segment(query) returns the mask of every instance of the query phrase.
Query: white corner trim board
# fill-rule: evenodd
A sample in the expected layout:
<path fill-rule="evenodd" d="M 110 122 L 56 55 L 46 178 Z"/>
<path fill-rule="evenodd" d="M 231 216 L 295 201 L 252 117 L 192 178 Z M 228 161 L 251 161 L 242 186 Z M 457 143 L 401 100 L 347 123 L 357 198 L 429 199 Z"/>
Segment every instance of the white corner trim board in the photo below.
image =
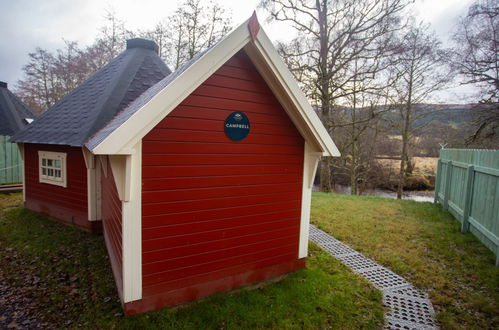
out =
<path fill-rule="evenodd" d="M 114 178 L 119 197 L 122 203 L 122 267 L 123 289 L 123 302 L 125 303 L 141 299 L 142 295 L 142 237 L 141 232 L 142 224 L 141 210 L 142 182 L 142 143 L 140 140 L 133 148 L 133 152 L 127 155 L 109 155 L 108 159 Z"/>
<path fill-rule="evenodd" d="M 100 168 L 100 161 L 96 161 L 96 156 L 91 153 L 87 148 L 83 147 L 82 150 L 84 158 L 87 171 L 87 196 L 88 218 L 89 221 L 94 221 L 101 220 L 101 206 L 100 202 L 101 198 L 101 182 L 100 177 L 101 173 Z"/>

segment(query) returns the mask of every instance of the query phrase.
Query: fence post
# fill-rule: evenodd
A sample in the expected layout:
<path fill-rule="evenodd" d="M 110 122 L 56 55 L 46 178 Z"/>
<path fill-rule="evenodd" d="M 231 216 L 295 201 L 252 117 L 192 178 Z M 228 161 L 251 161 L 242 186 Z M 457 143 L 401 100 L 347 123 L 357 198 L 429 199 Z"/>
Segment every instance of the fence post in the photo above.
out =
<path fill-rule="evenodd" d="M 435 180 L 435 190 L 434 203 L 440 202 L 439 201 L 439 192 L 441 185 L 441 180 L 442 172 L 441 174 L 442 168 L 442 164 L 440 158 L 438 160 L 437 166 L 437 170 Z"/>
<path fill-rule="evenodd" d="M 471 211 L 472 196 L 473 192 L 474 173 L 475 173 L 473 165 L 469 165 L 467 169 L 466 179 L 464 207 L 463 210 L 463 215 L 461 231 L 463 233 L 467 233 L 469 230 L 469 218 Z"/>
<path fill-rule="evenodd" d="M 444 189 L 444 194 L 443 209 L 447 211 L 448 211 L 448 204 L 450 192 L 452 171 L 453 164 L 452 161 L 448 161 L 447 164 L 447 168 L 446 179 Z"/>

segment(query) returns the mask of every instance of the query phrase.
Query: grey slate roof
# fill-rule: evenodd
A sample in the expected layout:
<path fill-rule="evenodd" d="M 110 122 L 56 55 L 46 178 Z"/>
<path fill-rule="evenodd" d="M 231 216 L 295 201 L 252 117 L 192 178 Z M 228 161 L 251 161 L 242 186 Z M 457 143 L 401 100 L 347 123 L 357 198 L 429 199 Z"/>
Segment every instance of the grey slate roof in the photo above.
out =
<path fill-rule="evenodd" d="M 25 118 L 33 119 L 37 116 L 32 111 L 7 88 L 7 84 L 4 82 L 0 82 L 0 135 L 5 136 L 12 136 L 23 128 L 28 124 Z"/>
<path fill-rule="evenodd" d="M 90 77 L 79 86 L 65 96 L 39 117 L 36 121 L 14 136 L 12 140 L 16 142 L 55 144 L 77 146 L 83 146 L 88 139 L 103 127 L 121 110 L 147 90 L 171 72 L 157 54 L 157 46 L 154 42 L 142 39 L 132 39 L 127 42 L 127 49 Z"/>
<path fill-rule="evenodd" d="M 146 91 L 115 116 L 109 123 L 100 130 L 85 143 L 85 145 L 89 150 L 93 150 L 98 145 L 116 129 L 129 119 L 134 114 L 140 109 L 162 90 L 166 87 L 192 65 L 196 62 L 218 43 L 215 44 L 194 56 L 193 58 L 175 71 L 158 82 Z"/>

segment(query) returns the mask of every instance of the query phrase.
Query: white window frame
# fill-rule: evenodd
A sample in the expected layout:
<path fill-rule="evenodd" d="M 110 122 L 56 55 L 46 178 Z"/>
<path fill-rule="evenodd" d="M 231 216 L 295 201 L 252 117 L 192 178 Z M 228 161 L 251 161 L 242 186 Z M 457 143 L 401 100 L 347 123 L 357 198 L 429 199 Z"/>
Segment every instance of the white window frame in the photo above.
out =
<path fill-rule="evenodd" d="M 66 153 L 46 151 L 38 151 L 39 165 L 39 182 L 44 183 L 51 184 L 64 187 L 67 187 L 67 174 L 66 163 L 67 155 Z M 53 166 L 49 166 L 48 163 L 49 160 L 55 161 L 58 160 L 61 164 L 60 168 Z M 60 177 L 53 175 L 49 175 L 48 173 L 51 168 L 55 174 L 55 171 L 60 169 L 61 173 Z M 43 169 L 46 169 L 45 174 L 43 173 Z M 47 162 L 43 163 L 44 158 Z"/>

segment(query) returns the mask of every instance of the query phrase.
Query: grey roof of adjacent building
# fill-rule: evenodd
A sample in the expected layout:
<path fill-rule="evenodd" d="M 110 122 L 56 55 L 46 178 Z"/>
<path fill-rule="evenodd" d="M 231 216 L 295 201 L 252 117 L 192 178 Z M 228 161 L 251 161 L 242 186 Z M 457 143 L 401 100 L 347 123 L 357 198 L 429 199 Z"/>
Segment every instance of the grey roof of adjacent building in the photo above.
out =
<path fill-rule="evenodd" d="M 157 54 L 158 46 L 152 41 L 141 39 L 132 39 L 127 41 L 127 49 L 112 60 L 105 66 L 96 72 L 80 85 L 57 102 L 29 126 L 14 136 L 12 140 L 16 142 L 54 144 L 76 146 L 83 146 L 87 140 L 102 128 L 120 112 L 152 86 L 170 74 L 171 72 Z"/>
<path fill-rule="evenodd" d="M 5 136 L 11 136 L 13 135 L 25 127 L 29 122 L 27 119 L 33 120 L 36 116 L 25 104 L 8 89 L 7 83 L 0 81 L 0 135 Z"/>
<path fill-rule="evenodd" d="M 186 70 L 195 63 L 215 45 L 214 45 L 197 54 L 189 61 L 175 71 L 158 82 L 146 91 L 116 115 L 113 119 L 86 142 L 85 145 L 88 149 L 93 150 L 98 145 L 116 129 L 129 119 L 134 114 L 140 109 L 162 90 L 166 87 Z"/>

